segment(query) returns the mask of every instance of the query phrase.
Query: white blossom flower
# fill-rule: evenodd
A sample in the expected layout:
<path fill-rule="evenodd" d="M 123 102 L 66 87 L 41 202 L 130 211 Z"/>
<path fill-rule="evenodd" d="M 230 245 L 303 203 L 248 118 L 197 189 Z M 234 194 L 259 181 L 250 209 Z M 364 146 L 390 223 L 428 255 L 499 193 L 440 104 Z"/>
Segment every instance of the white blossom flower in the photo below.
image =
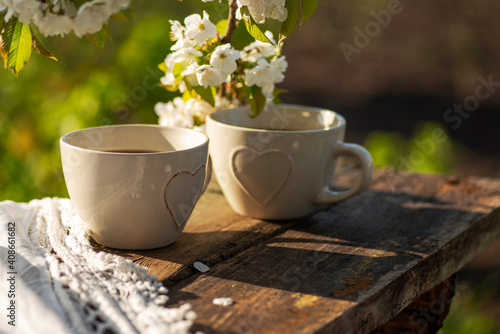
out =
<path fill-rule="evenodd" d="M 269 17 L 269 18 L 277 20 L 281 22 L 285 21 L 287 17 L 288 13 L 288 12 L 285 6 L 285 0 L 267 0 L 266 2 L 265 17 Z"/>
<path fill-rule="evenodd" d="M 69 17 L 72 18 L 76 17 L 78 9 L 75 3 L 73 2 L 68 2 L 60 0 L 58 3 L 59 5 L 59 11 L 58 13 L 64 12 L 64 15 Z"/>
<path fill-rule="evenodd" d="M 196 45 L 202 44 L 210 38 L 214 38 L 217 34 L 217 30 L 215 25 L 209 20 L 209 16 L 204 10 L 203 15 L 203 20 L 199 14 L 194 14 L 186 17 L 184 21 L 186 28 L 185 34 L 188 39 L 194 40 Z"/>
<path fill-rule="evenodd" d="M 255 41 L 245 47 L 241 53 L 241 59 L 254 63 L 259 59 L 263 57 L 268 57 L 273 56 L 279 54 L 279 49 L 272 44 L 259 41 L 255 40 Z M 275 43 L 273 35 L 270 31 L 266 31 L 265 34 L 269 39 Z"/>
<path fill-rule="evenodd" d="M 164 63 L 167 69 L 167 71 L 172 72 L 175 65 L 174 53 L 169 53 L 166 57 L 164 61 Z"/>
<path fill-rule="evenodd" d="M 184 108 L 186 112 L 198 117 L 201 122 L 204 123 L 207 116 L 214 112 L 214 110 L 212 106 L 207 102 L 200 98 L 190 98 L 186 103 Z"/>
<path fill-rule="evenodd" d="M 184 76 L 187 81 L 190 85 L 194 87 L 199 85 L 198 79 L 196 73 L 194 72 L 189 74 L 188 74 Z"/>
<path fill-rule="evenodd" d="M 284 73 L 288 67 L 288 63 L 285 58 L 285 56 L 281 56 L 276 59 L 274 59 L 271 61 L 271 65 L 272 65 L 281 72 Z"/>
<path fill-rule="evenodd" d="M 185 29 L 179 21 L 175 20 L 170 20 L 169 22 L 171 25 L 171 30 L 170 34 L 171 38 L 172 41 L 176 41 L 181 39 L 184 38 Z"/>
<path fill-rule="evenodd" d="M 166 66 L 166 70 L 164 76 L 160 78 L 161 84 L 165 86 L 177 87 L 181 93 L 185 92 L 187 89 L 186 84 L 182 80 L 177 82 L 176 78 L 173 71 L 177 63 L 183 68 L 187 68 L 193 64 L 197 67 L 196 61 L 193 56 L 193 62 L 188 56 L 184 59 L 181 58 L 179 54 L 173 53 L 169 53 L 164 62 Z M 192 86 L 198 85 L 198 83 L 195 73 L 186 77 Z"/>
<path fill-rule="evenodd" d="M 186 77 L 190 75 L 196 74 L 196 71 L 199 66 L 201 66 L 196 63 L 194 63 L 190 65 L 181 73 L 181 75 Z"/>
<path fill-rule="evenodd" d="M 166 126 L 173 126 L 187 128 L 192 128 L 194 124 L 193 114 L 191 112 L 192 108 L 186 108 L 186 104 L 181 97 L 177 97 L 167 103 L 160 102 L 156 104 L 154 108 L 156 113 L 159 117 L 159 124 Z"/>
<path fill-rule="evenodd" d="M 215 108 L 213 108 L 217 111 L 218 110 L 231 109 L 236 107 L 239 106 L 239 100 L 235 100 L 236 102 L 228 100 L 227 98 L 216 95 L 215 100 Z"/>
<path fill-rule="evenodd" d="M 173 126 L 187 128 L 194 128 L 194 118 L 197 117 L 201 122 L 205 122 L 207 116 L 214 112 L 214 110 L 210 104 L 200 98 L 192 98 L 186 101 L 184 101 L 181 97 L 177 97 L 167 103 L 160 102 L 156 104 L 154 108 L 156 113 L 159 117 L 158 124 L 165 126 Z"/>
<path fill-rule="evenodd" d="M 194 48 L 193 47 L 190 47 L 186 48 L 180 49 L 172 53 L 172 58 L 175 63 L 180 63 L 183 68 L 187 68 L 188 66 L 197 62 L 196 57 L 201 57 L 202 53 Z"/>
<path fill-rule="evenodd" d="M 66 16 L 58 15 L 49 13 L 42 17 L 37 21 L 37 25 L 41 33 L 45 36 L 51 36 L 60 35 L 64 36 L 66 34 L 70 33 L 74 27 L 74 23 L 72 19 Z"/>
<path fill-rule="evenodd" d="M 253 19 L 258 23 L 264 23 L 265 21 L 265 12 L 266 8 L 265 1 L 267 0 L 238 0 L 239 7 L 240 6 L 246 6 L 248 9 Z"/>
<path fill-rule="evenodd" d="M 166 75 L 162 79 L 162 84 L 173 86 L 175 86 L 175 82 L 176 80 L 173 72 L 176 64 L 182 69 L 186 70 L 192 66 L 198 67 L 196 57 L 200 57 L 204 54 L 194 48 L 190 43 L 183 43 L 181 47 L 168 55 L 165 61 L 167 68 Z M 194 86 L 198 84 L 195 75 L 188 77 L 188 81 Z M 177 42 L 182 44 L 182 41 L 187 41 L 187 38 L 183 38 Z M 179 88 L 184 90 L 185 86 L 179 86 Z"/>
<path fill-rule="evenodd" d="M 55 0 L 50 2 L 37 0 L 0 0 L 0 11 L 7 11 L 3 19 L 8 22 L 12 16 L 18 17 L 19 21 L 26 24 L 34 23 L 45 36 L 64 35 L 72 31 L 79 37 L 100 31 L 105 23 L 109 20 L 110 16 L 129 6 L 131 0 L 95 0 L 87 1 L 77 8 L 74 1 Z"/>
<path fill-rule="evenodd" d="M 30 24 L 34 17 L 43 14 L 39 1 L 31 0 L 27 0 L 23 1 L 13 1 L 13 6 L 14 10 L 17 14 L 18 20 L 25 24 Z"/>
<path fill-rule="evenodd" d="M 92 34 L 97 32 L 101 30 L 104 24 L 108 20 L 109 16 L 108 14 L 104 9 L 101 3 L 92 1 L 84 3 L 78 10 L 77 15 L 75 19 L 75 23 L 74 32 L 77 37 L 81 37 L 88 34 Z"/>
<path fill-rule="evenodd" d="M 227 75 L 231 74 L 236 71 L 237 67 L 236 60 L 240 58 L 240 54 L 238 50 L 234 50 L 230 44 L 226 44 L 217 46 L 211 56 L 210 60 L 210 64 L 218 71 L 222 74 L 227 76 Z"/>
<path fill-rule="evenodd" d="M 286 20 L 288 14 L 287 10 L 285 6 L 285 0 L 238 0 L 238 5 L 239 7 L 243 6 L 247 7 L 253 19 L 258 23 L 265 23 L 265 19 L 268 18 L 274 19 L 282 22 Z"/>
<path fill-rule="evenodd" d="M 282 59 L 275 63 L 273 62 L 269 63 L 266 59 L 261 59 L 257 62 L 257 66 L 251 69 L 245 70 L 245 85 L 250 86 L 256 85 L 262 88 L 262 93 L 269 99 L 273 98 L 273 95 L 275 84 L 283 81 L 284 77 L 283 72 L 287 65 L 285 65 L 286 61 Z"/>
<path fill-rule="evenodd" d="M 8 22 L 9 21 L 11 17 L 15 16 L 16 12 L 13 0 L 0 0 L 0 11 L 7 11 L 4 18 L 5 22 Z"/>
<path fill-rule="evenodd" d="M 187 86 L 185 82 L 186 81 L 180 80 L 178 83 L 178 89 L 180 93 L 183 93 L 187 91 Z M 194 86 L 193 84 L 192 86 Z"/>
<path fill-rule="evenodd" d="M 262 88 L 263 93 L 267 97 L 274 89 L 274 79 L 270 70 L 271 68 L 270 64 L 264 59 L 260 59 L 257 64 L 254 68 L 245 70 L 245 85 L 250 86 L 256 85 Z"/>
<path fill-rule="evenodd" d="M 177 41 L 171 48 L 172 52 L 173 51 L 190 48 L 194 48 L 196 45 L 194 41 L 187 38 L 188 37 L 181 36 Z"/>
<path fill-rule="evenodd" d="M 200 66 L 196 64 L 191 64 L 185 71 L 180 74 L 187 77 L 195 73 L 197 80 L 198 84 L 203 86 L 206 88 L 209 86 L 217 87 L 224 81 L 223 74 L 221 73 L 211 65 L 202 65 Z"/>
<path fill-rule="evenodd" d="M 164 61 L 165 66 L 166 66 L 167 71 L 166 69 L 165 76 L 161 77 L 160 79 L 161 83 L 166 86 L 175 86 L 176 79 L 173 73 L 173 71 L 175 64 L 174 53 L 169 53 Z"/>
<path fill-rule="evenodd" d="M 242 8 L 240 4 L 237 2 L 238 3 L 238 7 L 235 14 L 235 18 L 238 20 L 243 20 Z"/>
<path fill-rule="evenodd" d="M 107 7 L 108 7 L 107 10 L 110 15 L 112 15 L 116 13 L 129 7 L 131 0 L 109 0 L 105 2 Z M 100 0 L 101 4 L 102 3 L 104 1 Z"/>
<path fill-rule="evenodd" d="M 175 86 L 175 81 L 176 81 L 175 77 L 172 72 L 166 72 L 164 76 L 160 78 L 160 81 L 162 85 L 167 86 Z"/>
<path fill-rule="evenodd" d="M 234 86 L 239 89 L 245 86 L 259 86 L 268 101 L 274 97 L 275 84 L 282 82 L 288 65 L 286 58 L 280 55 L 280 49 L 275 47 L 272 33 L 268 31 L 265 34 L 273 43 L 264 43 L 256 40 L 241 51 L 235 50 L 230 43 L 220 45 L 219 40 L 209 40 L 217 36 L 217 28 L 209 19 L 208 14 L 204 11 L 202 16 L 195 14 L 186 17 L 183 25 L 178 21 L 170 21 L 171 27 L 171 39 L 176 42 L 171 48 L 171 52 L 164 61 L 167 66 L 166 75 L 160 79 L 163 84 L 174 88 L 182 93 L 193 87 L 200 85 L 206 88 L 220 86 L 224 81 L 237 80 Z M 185 101 L 178 97 L 168 103 L 159 103 L 155 106 L 155 110 L 159 117 L 159 124 L 172 125 L 193 128 L 195 123 L 203 125 L 198 130 L 203 131 L 204 123 L 207 116 L 216 110 L 235 108 L 246 101 L 240 100 L 235 91 L 226 92 L 227 97 L 216 94 L 215 99 L 215 108 L 197 94 L 190 91 L 196 97 Z M 249 11 L 254 20 L 259 23 L 264 23 L 266 18 L 282 21 L 286 19 L 287 13 L 284 0 L 237 0 L 238 10 L 237 15 L 242 13 L 242 8 Z M 230 75 L 237 71 L 240 64 L 245 68 L 243 77 Z M 206 3 L 214 0 L 201 0 Z M 15 0 L 0 0 L 0 2 Z M 242 60 L 241 64 L 238 59 Z"/>
<path fill-rule="evenodd" d="M 196 76 L 198 80 L 198 83 L 206 88 L 209 86 L 217 87 L 218 86 L 224 81 L 224 79 L 220 72 L 212 66 L 210 65 L 203 65 L 199 67 L 198 67 L 196 71 Z"/>

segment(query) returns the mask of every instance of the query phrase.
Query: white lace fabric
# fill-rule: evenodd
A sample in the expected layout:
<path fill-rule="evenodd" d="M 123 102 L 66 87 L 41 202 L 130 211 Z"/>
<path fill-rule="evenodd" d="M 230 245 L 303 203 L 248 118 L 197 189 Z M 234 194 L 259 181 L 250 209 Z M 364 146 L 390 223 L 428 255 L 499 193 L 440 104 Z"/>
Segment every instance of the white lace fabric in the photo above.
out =
<path fill-rule="evenodd" d="M 188 303 L 176 309 L 163 306 L 168 300 L 167 291 L 154 275 L 147 275 L 147 269 L 117 255 L 95 251 L 91 245 L 82 221 L 76 213 L 69 199 L 48 198 L 27 203 L 0 202 L 0 309 L 5 310 L 14 299 L 15 307 L 15 326 L 9 323 L 10 319 L 6 317 L 7 311 L 0 312 L 0 333 L 52 334 L 65 333 L 95 333 L 99 334 L 124 333 L 188 333 L 195 316 Z M 15 222 L 15 252 L 14 271 L 9 267 L 8 256 L 8 226 L 12 227 L 12 222 Z M 15 280 L 14 298 L 6 292 L 13 288 L 8 280 L 14 276 Z"/>

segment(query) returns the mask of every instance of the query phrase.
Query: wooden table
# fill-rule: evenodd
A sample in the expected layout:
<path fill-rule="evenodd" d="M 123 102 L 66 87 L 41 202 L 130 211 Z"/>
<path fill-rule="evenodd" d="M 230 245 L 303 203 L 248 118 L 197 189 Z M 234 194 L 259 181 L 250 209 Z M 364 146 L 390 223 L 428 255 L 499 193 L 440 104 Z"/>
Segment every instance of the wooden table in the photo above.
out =
<path fill-rule="evenodd" d="M 387 322 L 415 300 L 413 307 L 399 315 L 398 326 L 419 333 L 434 332 L 446 314 L 455 288 L 449 278 L 500 237 L 500 180 L 481 178 L 460 179 L 456 177 L 400 173 L 387 169 L 376 171 L 370 189 L 357 196 L 337 204 L 318 208 L 315 214 L 299 220 L 279 222 L 263 221 L 237 215 L 231 210 L 215 183 L 201 199 L 183 234 L 173 246 L 147 251 L 107 251 L 120 254 L 150 268 L 169 289 L 170 306 L 189 302 L 198 315 L 193 330 L 201 330 L 207 333 L 346 333 L 400 333 L 401 328 L 396 329 Z M 218 306 L 211 302 L 216 297 L 231 297 L 236 303 L 230 306 Z M 210 267 L 209 272 L 199 273 L 192 265 L 199 260 Z M 352 175 L 345 175 L 340 181 L 350 182 Z M 430 289 L 425 298 L 417 298 Z"/>

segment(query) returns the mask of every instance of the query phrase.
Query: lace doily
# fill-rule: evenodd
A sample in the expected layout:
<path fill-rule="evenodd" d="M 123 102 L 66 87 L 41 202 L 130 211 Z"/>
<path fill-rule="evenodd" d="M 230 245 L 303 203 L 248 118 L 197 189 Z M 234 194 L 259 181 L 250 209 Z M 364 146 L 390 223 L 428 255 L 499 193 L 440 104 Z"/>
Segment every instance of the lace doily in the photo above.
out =
<path fill-rule="evenodd" d="M 2 312 L 0 319 L 0 333 L 97 333 L 101 334 L 122 333 L 188 333 L 195 316 L 188 303 L 176 309 L 163 307 L 168 300 L 167 291 L 155 277 L 147 274 L 147 269 L 117 255 L 94 251 L 90 243 L 83 223 L 75 212 L 69 199 L 48 198 L 27 203 L 0 202 L 0 308 L 4 310 L 14 302 L 14 326 L 10 323 L 9 310 Z M 14 247 L 8 232 L 15 235 Z M 15 260 L 11 261 L 14 248 Z M 15 224 L 15 233 L 11 230 Z"/>

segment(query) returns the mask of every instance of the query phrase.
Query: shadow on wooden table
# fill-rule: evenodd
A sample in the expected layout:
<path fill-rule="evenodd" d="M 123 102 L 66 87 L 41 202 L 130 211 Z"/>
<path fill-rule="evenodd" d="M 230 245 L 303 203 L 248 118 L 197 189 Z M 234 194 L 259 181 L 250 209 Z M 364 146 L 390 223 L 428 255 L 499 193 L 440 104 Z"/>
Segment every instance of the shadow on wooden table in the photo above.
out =
<path fill-rule="evenodd" d="M 170 289 L 170 306 L 190 302 L 199 316 L 195 328 L 208 332 L 255 332 L 271 328 L 278 332 L 309 332 L 313 331 L 364 332 L 371 330 L 390 319 L 419 295 L 446 279 L 464 265 L 489 238 L 480 236 L 489 230 L 476 224 L 498 207 L 498 202 L 488 202 L 488 189 L 473 183 L 449 181 L 437 176 L 409 176 L 389 189 L 383 173 L 379 173 L 369 190 L 353 198 L 331 206 L 309 217 L 294 221 L 276 222 L 264 221 L 238 216 L 231 211 L 220 194 L 216 194 L 194 214 L 181 238 L 173 246 L 151 251 L 116 252 L 150 268 Z M 237 303 L 230 307 L 214 306 L 211 300 L 216 297 L 230 297 Z M 207 273 L 197 273 L 192 266 L 193 261 L 200 261 L 212 267 Z"/>
<path fill-rule="evenodd" d="M 468 215 L 472 221 L 480 217 L 481 213 L 473 213 L 452 208 L 450 203 L 428 198 L 399 194 L 376 192 L 368 192 L 355 199 L 333 206 L 327 211 L 323 211 L 301 221 L 289 222 L 271 222 L 283 226 L 285 231 L 267 240 L 263 240 L 266 234 L 255 232 L 227 231 L 223 232 L 188 233 L 167 251 L 158 256 L 156 251 L 141 253 L 152 257 L 187 265 L 192 264 L 193 253 L 182 253 L 187 244 L 204 242 L 211 240 L 246 238 L 253 239 L 260 242 L 236 257 L 225 251 L 237 246 L 236 242 L 216 250 L 218 257 L 224 261 L 203 275 L 207 275 L 229 280 L 270 288 L 350 300 L 356 299 L 359 292 L 369 290 L 389 272 L 396 274 L 398 268 L 423 259 L 442 246 L 448 235 L 455 232 L 453 221 L 456 216 Z M 203 261 L 203 254 L 198 254 L 198 258 Z M 377 205 L 372 204 L 376 198 Z"/>

